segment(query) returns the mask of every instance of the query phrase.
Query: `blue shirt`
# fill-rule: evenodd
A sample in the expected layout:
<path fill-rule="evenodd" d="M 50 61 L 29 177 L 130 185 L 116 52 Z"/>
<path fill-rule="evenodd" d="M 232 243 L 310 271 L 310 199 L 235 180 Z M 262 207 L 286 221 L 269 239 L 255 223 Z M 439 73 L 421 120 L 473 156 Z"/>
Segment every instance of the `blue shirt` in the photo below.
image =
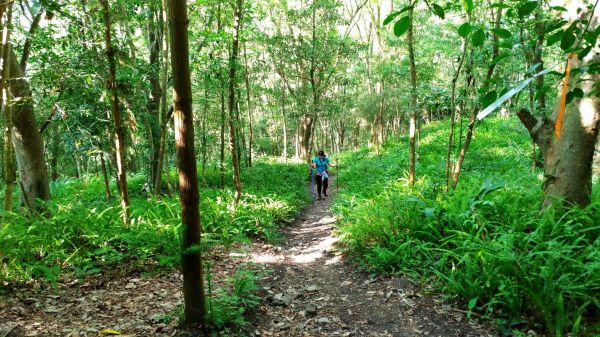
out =
<path fill-rule="evenodd" d="M 325 155 L 322 161 L 319 157 L 320 156 L 316 156 L 313 160 L 313 163 L 315 163 L 317 174 L 321 174 L 327 170 L 327 167 L 329 163 L 329 158 L 326 156 Z"/>

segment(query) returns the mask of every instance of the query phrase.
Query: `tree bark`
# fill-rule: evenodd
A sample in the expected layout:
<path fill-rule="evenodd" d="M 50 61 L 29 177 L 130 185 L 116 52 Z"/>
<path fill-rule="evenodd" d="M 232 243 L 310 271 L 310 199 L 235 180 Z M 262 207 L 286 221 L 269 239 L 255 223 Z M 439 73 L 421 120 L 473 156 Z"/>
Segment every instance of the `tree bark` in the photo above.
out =
<path fill-rule="evenodd" d="M 109 178 L 104 157 L 104 152 L 101 152 L 100 155 L 101 164 L 103 179 L 105 187 L 105 196 L 107 201 L 109 201 L 111 197 L 110 188 Z"/>
<path fill-rule="evenodd" d="M 599 75 L 587 73 L 580 77 L 572 76 L 569 81 L 569 88 L 578 88 L 584 91 L 584 98 L 574 98 L 565 108 L 563 124 L 560 137 L 557 136 L 555 129 L 555 121 L 545 117 L 534 117 L 526 109 L 522 109 L 518 114 L 521 121 L 528 130 L 544 156 L 544 182 L 543 186 L 544 194 L 543 209 L 555 205 L 570 204 L 585 206 L 591 202 L 592 182 L 592 164 L 600 126 L 600 99 L 593 92 L 600 79 Z M 590 56 L 582 61 L 572 60 L 574 68 L 600 62 L 600 56 L 592 51 Z M 554 119 L 557 114 L 558 103 L 553 115 Z"/>
<path fill-rule="evenodd" d="M 148 102 L 147 106 L 148 114 L 146 118 L 147 128 L 147 135 L 150 151 L 149 175 L 151 184 L 155 183 L 158 170 L 158 165 L 160 146 L 160 106 L 162 94 L 160 79 L 160 70 L 161 66 L 160 57 L 162 43 L 159 31 L 160 25 L 156 19 L 157 15 L 156 0 L 151 0 L 150 3 L 147 16 L 148 20 L 148 35 L 149 63 L 150 67 L 149 80 L 151 90 L 148 98 Z"/>
<path fill-rule="evenodd" d="M 410 98 L 410 111 L 409 138 L 409 178 L 408 182 L 410 187 L 414 186 L 415 174 L 415 138 L 416 120 L 417 98 L 417 80 L 415 60 L 414 49 L 413 27 L 414 23 L 414 10 L 412 6 L 408 11 L 408 15 L 410 19 L 409 27 L 407 33 L 407 39 L 409 56 L 410 74 L 411 89 Z"/>
<path fill-rule="evenodd" d="M 50 190 L 47 169 L 44 154 L 44 144 L 35 117 L 31 91 L 29 83 L 22 71 L 15 54 L 11 51 L 10 60 L 11 68 L 10 70 L 11 74 L 10 87 L 12 95 L 16 102 L 12 108 L 14 118 L 13 139 L 13 143 L 19 172 L 20 184 L 23 193 L 22 197 L 25 205 L 34 209 L 38 208 L 37 199 L 45 201 L 50 200 Z"/>
<path fill-rule="evenodd" d="M 161 96 L 161 111 L 160 109 L 161 120 L 159 148 L 155 175 L 154 180 L 154 194 L 159 196 L 162 186 L 162 174 L 166 148 L 166 137 L 169 119 L 167 111 L 168 107 L 167 100 L 168 71 L 169 59 L 169 34 L 167 13 L 168 11 L 167 0 L 162 0 L 162 7 L 160 23 L 162 28 L 161 33 L 163 37 L 162 73 L 161 78 L 162 82 L 161 87 L 162 91 Z M 169 189 L 168 184 L 166 189 Z"/>
<path fill-rule="evenodd" d="M 246 44 L 244 44 L 244 49 L 245 71 L 246 96 L 247 103 L 247 107 L 249 134 L 247 154 L 248 158 L 248 167 L 252 167 L 252 154 L 254 137 L 253 122 L 253 116 L 251 104 L 251 91 L 249 77 L 249 71 Z"/>
<path fill-rule="evenodd" d="M 472 139 L 476 121 L 476 117 L 479 107 L 477 106 L 473 110 L 470 116 L 464 143 L 459 153 L 459 157 L 452 174 L 452 188 L 455 189 L 459 181 L 459 177 L 466 154 L 470 146 Z M 496 64 L 492 62 L 499 54 L 499 40 L 498 36 L 494 34 L 493 39 L 493 49 L 491 63 L 486 74 L 486 77 L 483 83 L 484 88 L 489 89 L 489 83 L 493 75 Z M 499 29 L 501 25 L 502 13 L 503 8 L 498 6 L 495 19 L 495 28 Z M 498 3 L 502 4 L 503 0 Z M 473 82 L 469 83 L 474 86 Z"/>
<path fill-rule="evenodd" d="M 194 128 L 192 106 L 192 97 L 189 58 L 187 5 L 185 0 L 170 0 L 170 16 L 173 83 L 173 100 L 176 136 L 176 143 L 179 174 L 179 191 L 182 213 L 183 232 L 182 237 L 182 264 L 184 303 L 184 319 L 187 324 L 204 322 L 205 310 L 205 303 L 200 245 L 201 231 L 199 208 L 199 192 L 196 161 L 194 147 Z"/>
<path fill-rule="evenodd" d="M 10 61 L 11 53 L 10 36 L 12 28 L 12 15 L 14 1 L 7 5 L 6 16 L 0 17 L 3 21 L 2 34 L 2 71 L 0 81 L 0 96 L 1 101 L 0 105 L 3 112 L 4 120 L 4 149 L 3 153 L 4 157 L 4 180 L 5 184 L 4 205 L 4 210 L 8 211 L 12 211 L 13 207 L 13 191 L 16 178 L 14 163 L 13 138 L 13 117 L 11 99 L 7 81 L 10 77 Z"/>
<path fill-rule="evenodd" d="M 242 191 L 240 172 L 240 166 L 237 148 L 235 127 L 237 123 L 236 113 L 235 109 L 236 97 L 235 98 L 237 83 L 236 74 L 237 72 L 239 52 L 239 40 L 241 31 L 243 10 L 243 0 L 237 0 L 234 16 L 234 35 L 229 65 L 229 91 L 228 102 L 229 114 L 228 118 L 229 138 L 233 169 L 233 179 L 236 191 L 235 198 L 235 204 L 237 205 L 241 197 Z"/>
<path fill-rule="evenodd" d="M 111 102 L 112 118 L 114 123 L 116 162 L 119 188 L 121 196 L 121 206 L 123 210 L 123 220 L 128 225 L 130 216 L 128 190 L 126 173 L 125 152 L 125 141 L 124 137 L 118 98 L 116 79 L 116 64 L 115 51 L 112 46 L 110 10 L 108 0 L 101 0 L 103 10 L 105 25 L 105 40 L 109 69 L 109 73 L 107 85 L 111 95 Z"/>

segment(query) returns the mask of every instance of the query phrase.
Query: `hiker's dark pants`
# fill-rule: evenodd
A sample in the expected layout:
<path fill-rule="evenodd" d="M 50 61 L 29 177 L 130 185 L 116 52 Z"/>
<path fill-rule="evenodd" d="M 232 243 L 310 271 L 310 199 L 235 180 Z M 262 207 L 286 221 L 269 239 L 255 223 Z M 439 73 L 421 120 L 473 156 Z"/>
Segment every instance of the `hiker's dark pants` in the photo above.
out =
<path fill-rule="evenodd" d="M 328 183 L 328 179 L 323 179 L 323 176 L 321 175 L 317 175 L 315 178 L 317 185 L 317 191 L 319 196 L 321 196 L 322 191 L 325 196 L 327 193 Z"/>

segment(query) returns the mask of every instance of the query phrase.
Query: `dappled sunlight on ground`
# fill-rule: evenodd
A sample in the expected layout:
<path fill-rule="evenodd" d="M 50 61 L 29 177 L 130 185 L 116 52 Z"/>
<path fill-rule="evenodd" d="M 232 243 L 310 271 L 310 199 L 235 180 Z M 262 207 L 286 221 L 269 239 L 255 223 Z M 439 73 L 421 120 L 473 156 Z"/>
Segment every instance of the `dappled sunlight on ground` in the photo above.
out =
<path fill-rule="evenodd" d="M 336 220 L 334 216 L 327 215 L 322 217 L 320 216 L 312 217 L 303 221 L 289 233 L 291 240 L 287 242 L 292 246 L 282 253 L 281 247 L 270 245 L 262 245 L 260 251 L 255 250 L 248 252 L 233 252 L 229 255 L 233 257 L 238 257 L 245 261 L 260 264 L 278 264 L 297 265 L 312 264 L 326 257 L 329 257 L 324 263 L 329 265 L 341 262 L 341 258 L 334 256 L 334 246 L 340 239 L 331 235 L 331 226 Z"/>

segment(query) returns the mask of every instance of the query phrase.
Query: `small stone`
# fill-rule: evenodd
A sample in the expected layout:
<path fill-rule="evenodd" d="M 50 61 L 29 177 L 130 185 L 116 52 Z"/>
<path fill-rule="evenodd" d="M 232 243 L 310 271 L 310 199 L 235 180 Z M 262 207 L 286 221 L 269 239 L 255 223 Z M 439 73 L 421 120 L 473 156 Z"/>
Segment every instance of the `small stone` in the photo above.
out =
<path fill-rule="evenodd" d="M 303 315 L 306 317 L 312 317 L 316 315 L 317 311 L 317 306 L 311 303 L 309 303 L 305 305 L 305 310 L 304 308 Z"/>
<path fill-rule="evenodd" d="M 319 290 L 319 288 L 315 285 L 309 285 L 305 290 L 308 292 L 315 292 Z"/>
<path fill-rule="evenodd" d="M 317 323 L 322 324 L 327 324 L 331 323 L 331 320 L 329 318 L 325 317 L 320 317 L 322 318 L 317 319 Z"/>
<path fill-rule="evenodd" d="M 273 301 L 272 301 L 274 305 L 287 306 L 289 306 L 290 305 L 292 300 L 290 296 L 282 293 L 278 293 L 273 297 Z"/>

